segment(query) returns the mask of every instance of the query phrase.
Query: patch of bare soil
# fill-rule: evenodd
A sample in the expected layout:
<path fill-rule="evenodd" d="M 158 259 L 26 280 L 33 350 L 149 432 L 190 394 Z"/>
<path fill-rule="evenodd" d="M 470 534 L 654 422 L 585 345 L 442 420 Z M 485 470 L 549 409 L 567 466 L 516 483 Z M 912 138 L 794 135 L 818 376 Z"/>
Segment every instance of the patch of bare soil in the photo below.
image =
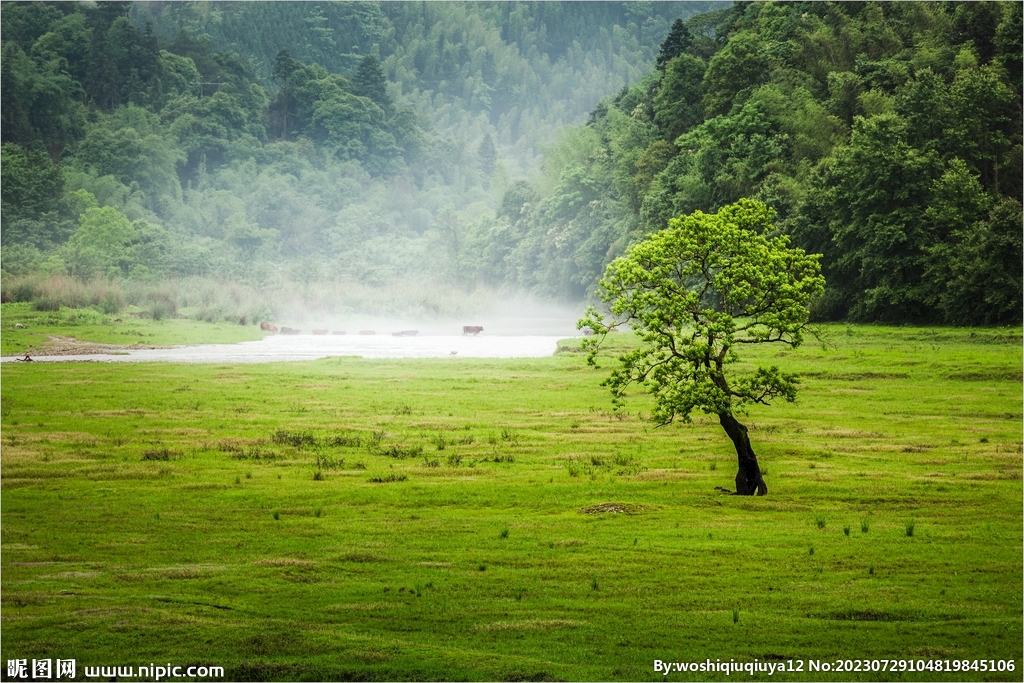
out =
<path fill-rule="evenodd" d="M 136 343 L 128 345 L 106 344 L 79 340 L 73 337 L 63 337 L 51 335 L 48 342 L 38 347 L 31 347 L 27 352 L 27 356 L 55 356 L 78 355 L 111 354 L 133 350 L 170 348 L 174 348 L 170 346 L 149 345 Z"/>
<path fill-rule="evenodd" d="M 609 502 L 583 507 L 579 511 L 584 514 L 626 514 L 628 515 L 640 513 L 648 509 L 648 506 L 626 503 L 621 503 Z"/>

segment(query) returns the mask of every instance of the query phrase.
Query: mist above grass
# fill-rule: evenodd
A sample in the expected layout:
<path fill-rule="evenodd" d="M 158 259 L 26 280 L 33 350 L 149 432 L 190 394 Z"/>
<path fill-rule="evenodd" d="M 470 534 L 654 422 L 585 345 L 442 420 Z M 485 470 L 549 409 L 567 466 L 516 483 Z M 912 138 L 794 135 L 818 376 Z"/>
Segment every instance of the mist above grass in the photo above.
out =
<path fill-rule="evenodd" d="M 479 286 L 470 289 L 417 278 L 396 279 L 383 285 L 367 285 L 351 279 L 299 282 L 280 274 L 260 281 L 232 280 L 198 276 L 150 281 L 98 278 L 85 281 L 64 275 L 29 274 L 3 277 L 0 298 L 5 303 L 26 302 L 36 311 L 57 311 L 62 308 L 91 309 L 110 315 L 127 314 L 145 318 L 185 318 L 208 322 L 231 322 L 243 325 L 256 325 L 264 321 L 279 325 L 351 331 L 366 329 L 387 332 L 415 329 L 422 333 L 445 334 L 464 325 L 483 326 L 486 333 L 572 335 L 583 304 L 547 300 L 518 292 Z"/>

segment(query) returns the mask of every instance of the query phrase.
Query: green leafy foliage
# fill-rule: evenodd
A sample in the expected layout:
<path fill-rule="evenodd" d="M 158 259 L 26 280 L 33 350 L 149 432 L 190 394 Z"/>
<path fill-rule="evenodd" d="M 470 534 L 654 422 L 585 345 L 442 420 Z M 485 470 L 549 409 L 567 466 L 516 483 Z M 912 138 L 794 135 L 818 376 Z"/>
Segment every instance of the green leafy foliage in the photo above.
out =
<path fill-rule="evenodd" d="M 777 230 L 791 235 L 794 244 L 821 255 L 828 289 L 813 305 L 815 317 L 833 319 L 1008 324 L 1021 321 L 1017 265 L 1023 255 L 1006 222 L 1021 199 L 1021 131 L 1019 6 L 994 2 L 976 8 L 961 4 L 749 3 L 681 22 L 668 33 L 653 75 L 597 105 L 583 131 L 563 135 L 546 158 L 551 171 L 536 188 L 546 204 L 588 187 L 594 203 L 561 204 L 558 212 L 532 212 L 521 242 L 508 253 L 530 251 L 537 266 L 566 276 L 533 283 L 533 288 L 574 292 L 572 278 L 593 288 L 600 271 L 574 269 L 584 242 L 601 244 L 606 262 L 623 253 L 628 244 L 665 228 L 673 217 L 698 211 L 713 212 L 746 196 L 769 204 L 778 212 Z M 980 277 L 983 267 L 1011 272 L 1010 276 Z M 589 227 L 575 234 L 566 228 L 577 222 Z M 577 165 L 569 176 L 560 174 L 571 162 Z M 989 211 L 1002 205 L 998 221 Z"/>
<path fill-rule="evenodd" d="M 228 277 L 271 269 L 302 274 L 302 283 L 353 278 L 375 283 L 430 278 L 466 289 L 481 283 L 577 300 L 591 293 L 608 263 L 679 214 L 716 211 L 745 197 L 773 206 L 778 229 L 807 251 L 820 253 L 829 285 L 813 309 L 818 318 L 1004 324 L 1020 321 L 1018 277 L 982 276 L 982 269 L 1020 262 L 1010 210 L 1022 200 L 1020 11 L 1014 3 L 740 3 L 693 17 L 714 3 L 234 3 L 5 3 L 2 8 L 3 272 L 61 268 L 61 252 L 84 213 L 69 194 L 85 190 L 98 204 L 174 236 L 145 269 L 120 259 L 119 271 L 155 277 L 214 271 Z"/>
<path fill-rule="evenodd" d="M 774 366 L 759 367 L 749 373 L 726 372 L 729 365 L 739 361 L 739 345 L 779 342 L 795 348 L 802 343 L 811 300 L 824 290 L 817 256 L 789 246 L 788 236 L 765 237 L 772 228 L 773 210 L 757 201 L 743 200 L 711 215 L 698 212 L 669 221 L 669 227 L 632 246 L 625 255 L 612 262 L 600 284 L 599 297 L 609 308 L 609 319 L 592 307 L 578 325 L 601 336 L 584 342 L 593 364 L 601 339 L 611 330 L 628 323 L 644 344 L 623 356 L 606 383 L 618 403 L 632 384 L 640 384 L 655 398 L 653 420 L 664 425 L 678 418 L 688 421 L 694 410 L 716 415 L 729 414 L 749 403 L 769 403 L 773 398 L 795 399 L 797 379 Z"/>
<path fill-rule="evenodd" d="M 538 165 L 538 147 L 566 123 L 580 119 L 600 96 L 644 75 L 671 21 L 710 4 L 633 6 L 629 4 L 464 6 L 457 4 L 264 3 L 242 2 L 216 6 L 205 3 L 7 3 L 3 5 L 4 273 L 60 270 L 61 263 L 79 272 L 148 279 L 211 273 L 233 278 L 274 270 L 295 274 L 304 283 L 355 278 L 379 285 L 401 279 L 430 279 L 471 288 L 478 280 L 503 285 L 511 275 L 532 287 L 581 294 L 605 264 L 607 247 L 600 238 L 583 249 L 551 247 L 540 234 L 509 263 L 501 255 L 490 269 L 479 263 L 481 217 L 498 205 L 503 190 Z M 113 208 L 139 229 L 135 241 L 68 242 L 85 210 L 70 197 L 79 191 L 93 197 L 97 208 Z M 576 221 L 565 239 L 583 239 L 605 220 L 599 210 L 587 221 Z M 583 205 L 567 196 L 544 214 L 560 218 Z M 545 272 L 534 270 L 535 252 L 545 256 Z M 97 244 L 108 244 L 114 251 L 100 258 Z"/>

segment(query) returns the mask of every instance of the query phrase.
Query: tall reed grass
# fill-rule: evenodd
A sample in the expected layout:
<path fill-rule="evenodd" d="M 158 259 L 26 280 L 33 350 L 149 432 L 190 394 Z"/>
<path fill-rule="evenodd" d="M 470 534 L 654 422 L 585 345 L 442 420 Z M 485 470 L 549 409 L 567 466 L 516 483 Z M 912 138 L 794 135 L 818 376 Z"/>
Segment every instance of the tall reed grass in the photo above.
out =
<path fill-rule="evenodd" d="M 277 320 L 298 320 L 311 315 L 356 313 L 379 316 L 397 315 L 431 317 L 468 315 L 485 309 L 502 295 L 498 291 L 480 288 L 467 292 L 442 283 L 405 279 L 378 286 L 343 278 L 317 282 L 297 282 L 283 273 L 256 283 L 205 276 L 194 276 L 154 281 L 97 277 L 85 280 L 66 275 L 25 274 L 13 275 L 4 273 L 0 285 L 0 302 L 29 302 L 37 310 L 57 310 L 61 308 L 93 308 L 112 315 L 131 306 L 133 312 L 157 319 L 181 317 L 211 322 L 228 321 L 244 325 Z"/>

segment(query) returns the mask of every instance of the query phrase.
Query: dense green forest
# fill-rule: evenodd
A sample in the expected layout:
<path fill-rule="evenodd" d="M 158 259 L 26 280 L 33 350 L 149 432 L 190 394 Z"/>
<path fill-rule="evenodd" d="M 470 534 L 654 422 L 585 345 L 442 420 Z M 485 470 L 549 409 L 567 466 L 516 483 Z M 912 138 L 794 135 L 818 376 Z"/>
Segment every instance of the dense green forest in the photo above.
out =
<path fill-rule="evenodd" d="M 52 282 L 79 293 L 87 282 L 109 308 L 148 300 L 191 306 L 182 283 L 203 280 L 203 316 L 275 317 L 296 304 L 344 311 L 366 304 L 441 312 L 446 303 L 479 291 L 521 291 L 568 300 L 585 299 L 612 257 L 680 212 L 713 211 L 742 197 L 760 198 L 779 213 L 774 228 L 822 258 L 828 289 L 815 308 L 818 318 L 975 324 L 1019 323 L 1021 316 L 1021 7 L 1019 3 L 700 3 L 166 2 L 128 3 L 3 2 L 2 11 L 2 297 L 54 305 Z M 241 288 L 250 294 L 227 302 L 222 293 Z M 385 304 L 371 292 L 393 291 Z"/>
<path fill-rule="evenodd" d="M 809 251 L 821 254 L 828 291 L 814 306 L 817 318 L 965 324 L 1019 323 L 1021 319 L 1022 226 L 1021 221 L 1021 5 L 1017 3 L 808 3 L 737 3 L 730 8 L 674 24 L 657 57 L 657 69 L 594 109 L 587 124 L 567 131 L 545 159 L 546 183 L 516 183 L 507 190 L 495 220 L 476 236 L 477 258 L 486 277 L 570 296 L 582 296 L 602 273 L 604 265 L 640 236 L 666 227 L 668 218 L 697 210 L 713 211 L 742 197 L 761 199 L 778 212 L 775 228 Z"/>
<path fill-rule="evenodd" d="M 443 301 L 452 285 L 473 289 L 476 283 L 459 261 L 467 227 L 493 213 L 508 183 L 538 171 L 540 148 L 567 124 L 581 121 L 603 95 L 641 77 L 649 68 L 671 21 L 723 3 L 497 3 L 231 2 L 69 3 L 3 2 L 3 266 L 6 298 L 37 296 L 29 274 L 60 274 L 135 283 L 202 277 L 243 283 L 265 302 L 248 319 L 295 303 L 272 299 L 284 286 L 297 285 L 297 296 L 313 306 L 344 292 L 350 308 L 361 302 L 349 292 L 399 283 Z"/>

